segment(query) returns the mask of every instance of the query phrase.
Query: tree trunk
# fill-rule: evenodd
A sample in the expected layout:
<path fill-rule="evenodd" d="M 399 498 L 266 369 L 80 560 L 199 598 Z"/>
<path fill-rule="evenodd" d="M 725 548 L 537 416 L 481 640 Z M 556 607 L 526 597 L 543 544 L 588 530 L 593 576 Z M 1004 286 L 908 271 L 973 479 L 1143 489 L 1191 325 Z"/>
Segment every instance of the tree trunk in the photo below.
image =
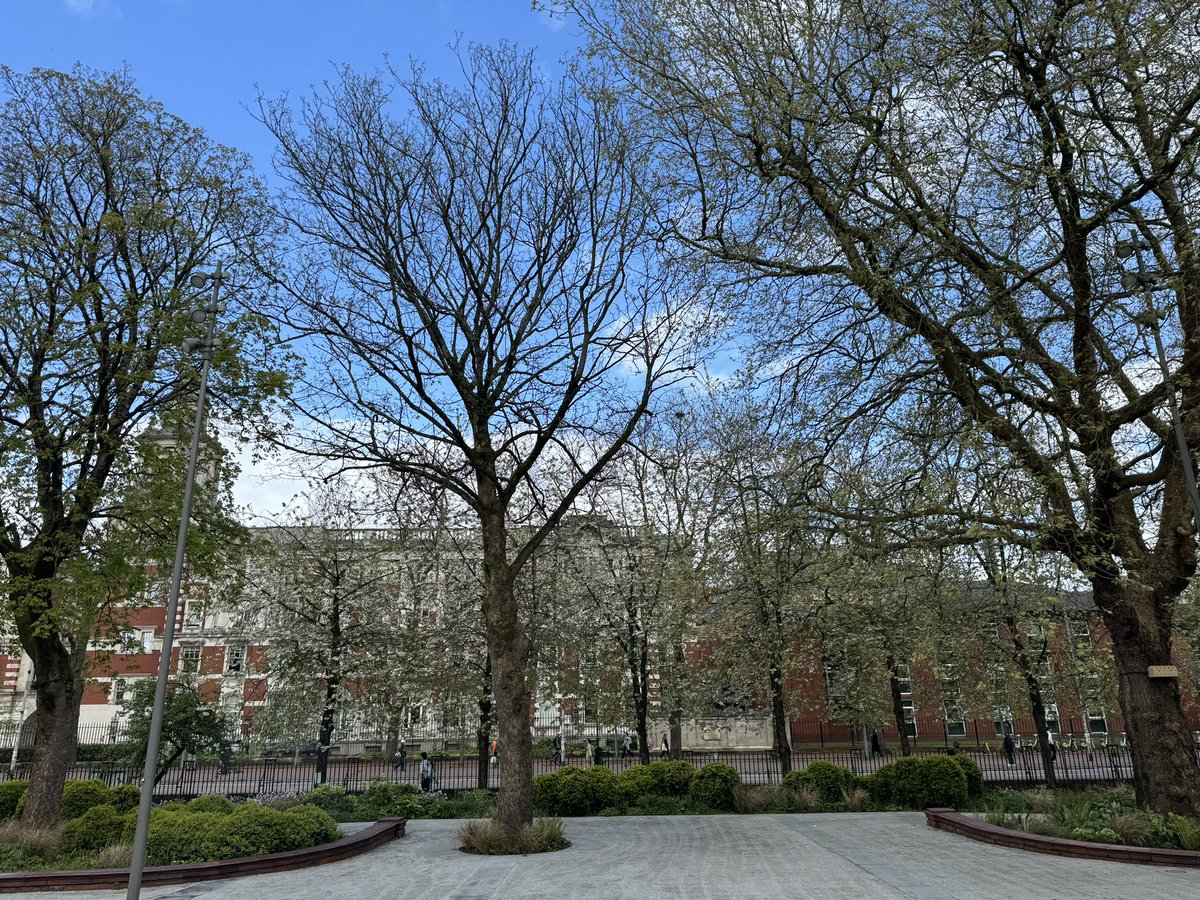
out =
<path fill-rule="evenodd" d="M 337 676 L 326 677 L 325 699 L 322 711 L 319 730 L 316 763 L 316 783 L 321 784 L 326 783 L 328 763 L 334 727 L 337 702 L 337 693 L 341 678 Z"/>
<path fill-rule="evenodd" d="M 33 684 L 37 701 L 35 724 L 34 755 L 24 809 L 21 820 L 23 826 L 30 828 L 51 826 L 58 822 L 63 791 L 68 770 L 75 761 L 80 706 L 85 680 L 82 670 L 83 649 L 73 652 L 67 649 L 57 635 L 36 638 L 32 641 L 34 677 Z"/>
<path fill-rule="evenodd" d="M 1158 603 L 1149 588 L 1138 588 L 1130 578 L 1119 593 L 1107 582 L 1093 583 L 1094 596 L 1110 632 L 1118 677 L 1120 701 L 1131 751 L 1136 799 L 1163 814 L 1171 812 L 1190 817 L 1200 817 L 1200 769 L 1197 765 L 1192 736 L 1182 710 L 1177 678 L 1148 678 L 1148 666 L 1170 664 L 1170 603 Z"/>
<path fill-rule="evenodd" d="M 649 650 L 648 643 L 643 641 L 639 658 L 640 668 L 638 689 L 635 696 L 635 728 L 637 737 L 639 762 L 644 765 L 651 762 L 651 750 L 649 738 L 648 720 L 649 712 L 649 688 L 648 665 Z"/>
<path fill-rule="evenodd" d="M 478 700 L 478 722 L 476 731 L 477 775 L 477 789 L 485 789 L 489 788 L 490 773 L 490 746 L 492 731 L 492 671 L 490 653 L 485 656 L 484 679 L 484 691 Z"/>
<path fill-rule="evenodd" d="M 886 660 L 889 676 L 889 686 L 891 695 L 893 716 L 897 728 L 902 756 L 909 756 L 913 752 L 907 728 L 907 724 L 895 658 L 889 655 Z"/>
<path fill-rule="evenodd" d="M 1033 719 L 1038 738 L 1038 745 L 1046 777 L 1047 786 L 1052 788 L 1057 787 L 1057 781 L 1054 762 L 1050 747 L 1044 700 L 1033 662 L 1030 657 L 1028 649 L 1020 637 L 1019 624 L 1015 617 L 1009 616 L 1005 623 L 1010 633 L 1016 663 L 1026 684 Z"/>
<path fill-rule="evenodd" d="M 673 760 L 682 760 L 682 709 L 676 708 L 671 710 L 669 718 L 669 739 L 670 745 L 669 758 Z"/>
<path fill-rule="evenodd" d="M 778 659 L 773 656 L 769 668 L 769 681 L 771 697 L 773 736 L 773 749 L 779 759 L 781 778 L 791 772 L 791 760 L 790 736 L 788 732 L 788 720 L 784 703 L 784 689 L 781 665 Z"/>
<path fill-rule="evenodd" d="M 389 761 L 393 760 L 396 755 L 399 745 L 401 721 L 401 710 L 396 710 L 389 714 L 387 722 L 387 730 L 385 738 L 384 751 L 384 758 Z"/>
<path fill-rule="evenodd" d="M 522 627 L 514 587 L 514 573 L 507 559 L 507 536 L 504 507 L 496 492 L 493 478 L 482 472 L 478 480 L 481 503 L 479 512 L 483 546 L 484 610 L 500 751 L 499 757 L 500 786 L 495 819 L 512 836 L 533 820 L 532 791 L 532 743 L 529 718 L 532 695 L 526 676 L 532 644 Z"/>
<path fill-rule="evenodd" d="M 782 608 L 776 596 L 772 595 L 769 601 L 772 619 L 770 623 L 773 629 L 768 675 L 771 701 L 773 736 L 773 748 L 779 760 L 780 766 L 781 778 L 790 773 L 792 761 L 784 694 L 783 657 L 781 649 L 783 642 L 783 625 Z"/>

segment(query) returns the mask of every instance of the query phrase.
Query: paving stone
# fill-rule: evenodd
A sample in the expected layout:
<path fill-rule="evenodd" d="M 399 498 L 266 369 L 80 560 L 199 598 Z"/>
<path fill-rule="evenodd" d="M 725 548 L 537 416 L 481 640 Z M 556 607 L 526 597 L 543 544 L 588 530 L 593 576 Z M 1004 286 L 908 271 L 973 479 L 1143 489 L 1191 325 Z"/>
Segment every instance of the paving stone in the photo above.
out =
<path fill-rule="evenodd" d="M 618 900 L 633 897 L 655 900 L 758 900 L 767 896 L 803 900 L 989 900 L 1013 896 L 1026 900 L 1193 900 L 1200 895 L 1200 871 L 1062 858 L 980 843 L 926 826 L 920 812 L 690 817 L 620 817 L 566 820 L 566 831 L 574 846 L 562 852 L 526 857 L 474 857 L 456 850 L 457 821 L 409 821 L 408 836 L 361 857 L 311 869 L 204 884 L 146 889 L 145 900 L 500 900 Z M 123 892 L 75 892 L 26 894 L 35 900 L 121 900 Z"/>

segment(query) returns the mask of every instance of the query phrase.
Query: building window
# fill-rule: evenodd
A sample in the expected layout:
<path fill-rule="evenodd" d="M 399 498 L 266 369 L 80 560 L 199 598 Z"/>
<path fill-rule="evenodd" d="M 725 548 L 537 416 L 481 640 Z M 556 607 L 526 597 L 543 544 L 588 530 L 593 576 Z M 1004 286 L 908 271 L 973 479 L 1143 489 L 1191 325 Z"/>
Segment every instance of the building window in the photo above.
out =
<path fill-rule="evenodd" d="M 246 650 L 244 646 L 229 646 L 226 650 L 226 671 L 230 673 L 240 673 L 244 670 Z"/>
<path fill-rule="evenodd" d="M 945 716 L 946 732 L 949 737 L 966 737 L 966 727 L 965 716 L 962 708 L 955 700 L 945 700 Z"/>
<path fill-rule="evenodd" d="M 1108 734 L 1108 729 L 1105 711 L 1102 706 L 1092 706 L 1087 709 L 1086 714 L 1088 730 L 1090 734 Z"/>
<path fill-rule="evenodd" d="M 909 737 L 913 738 L 917 738 L 917 726 L 915 712 L 915 706 L 913 700 L 902 700 L 903 713 L 905 725 L 905 729 Z"/>
<path fill-rule="evenodd" d="M 895 667 L 894 676 L 897 682 L 899 688 L 899 692 L 903 695 L 912 693 L 911 670 L 909 666 L 901 664 Z"/>
<path fill-rule="evenodd" d="M 203 615 L 202 604 L 197 601 L 190 601 L 187 603 L 184 624 L 185 629 L 198 629 L 202 626 Z"/>
<path fill-rule="evenodd" d="M 138 639 L 144 653 L 152 653 L 153 647 L 155 640 L 155 633 L 153 628 L 145 628 L 139 630 Z"/>
<path fill-rule="evenodd" d="M 129 689 L 126 679 L 114 679 L 110 692 L 109 700 L 111 705 L 118 705 L 132 693 Z"/>
<path fill-rule="evenodd" d="M 198 672 L 200 663 L 201 651 L 199 647 L 183 647 L 181 650 L 180 672 L 186 674 Z"/>
<path fill-rule="evenodd" d="M 1044 636 L 1044 629 L 1043 624 L 1039 621 L 1035 620 L 1028 623 L 1027 633 L 1030 638 L 1041 640 Z"/>
<path fill-rule="evenodd" d="M 1086 618 L 1070 619 L 1070 626 L 1071 632 L 1077 643 L 1090 645 L 1091 638 L 1090 626 Z"/>
<path fill-rule="evenodd" d="M 1046 722 L 1046 727 L 1048 732 L 1060 732 L 1060 725 L 1059 714 L 1057 704 L 1049 703 L 1044 706 Z"/>
<path fill-rule="evenodd" d="M 1007 734 L 1013 734 L 1013 719 L 1011 709 L 1005 707 L 996 709 L 994 713 L 994 722 L 995 734 L 999 736 Z"/>

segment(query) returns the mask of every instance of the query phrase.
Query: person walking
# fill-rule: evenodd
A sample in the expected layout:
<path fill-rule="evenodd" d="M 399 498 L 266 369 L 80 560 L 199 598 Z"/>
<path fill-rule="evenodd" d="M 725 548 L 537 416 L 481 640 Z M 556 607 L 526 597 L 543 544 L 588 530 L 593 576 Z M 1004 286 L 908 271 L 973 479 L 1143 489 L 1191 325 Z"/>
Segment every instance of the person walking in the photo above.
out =
<path fill-rule="evenodd" d="M 870 747 L 872 757 L 882 757 L 883 753 L 878 732 L 873 730 L 870 737 Z"/>
<path fill-rule="evenodd" d="M 422 793 L 431 793 L 433 788 L 433 768 L 432 763 L 425 751 L 420 754 L 421 760 L 419 768 L 419 777 L 420 789 Z"/>
<path fill-rule="evenodd" d="M 584 768 L 590 767 L 593 761 L 594 747 L 591 740 L 587 739 L 585 742 L 584 757 Z"/>
<path fill-rule="evenodd" d="M 554 739 L 554 763 L 559 766 L 563 765 L 564 761 L 562 738 L 561 735 L 556 735 Z"/>
<path fill-rule="evenodd" d="M 663 733 L 662 737 L 660 753 L 660 759 L 666 759 L 669 757 L 670 749 L 670 743 L 667 733 Z"/>
<path fill-rule="evenodd" d="M 396 751 L 394 766 L 394 770 L 398 770 L 403 774 L 406 770 L 406 764 L 407 752 L 405 742 L 401 739 Z"/>
<path fill-rule="evenodd" d="M 621 751 L 621 759 L 623 760 L 631 755 L 631 735 L 627 732 L 622 742 Z"/>
<path fill-rule="evenodd" d="M 1011 733 L 1006 733 L 1003 740 L 1002 749 L 1008 764 L 1010 767 L 1015 765 L 1015 757 L 1014 759 L 1015 745 Z"/>

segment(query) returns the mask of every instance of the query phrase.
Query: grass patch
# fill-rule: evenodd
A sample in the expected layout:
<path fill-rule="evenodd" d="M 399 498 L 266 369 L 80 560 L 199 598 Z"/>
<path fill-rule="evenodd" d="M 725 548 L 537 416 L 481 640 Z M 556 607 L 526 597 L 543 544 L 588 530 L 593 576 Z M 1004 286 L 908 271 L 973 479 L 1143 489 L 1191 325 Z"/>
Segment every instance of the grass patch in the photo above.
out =
<path fill-rule="evenodd" d="M 560 850 L 570 846 L 570 842 L 565 836 L 562 820 L 555 818 L 537 819 L 530 825 L 525 826 L 513 835 L 493 819 L 469 820 L 458 829 L 460 849 L 464 852 L 481 855 L 526 855 Z"/>

